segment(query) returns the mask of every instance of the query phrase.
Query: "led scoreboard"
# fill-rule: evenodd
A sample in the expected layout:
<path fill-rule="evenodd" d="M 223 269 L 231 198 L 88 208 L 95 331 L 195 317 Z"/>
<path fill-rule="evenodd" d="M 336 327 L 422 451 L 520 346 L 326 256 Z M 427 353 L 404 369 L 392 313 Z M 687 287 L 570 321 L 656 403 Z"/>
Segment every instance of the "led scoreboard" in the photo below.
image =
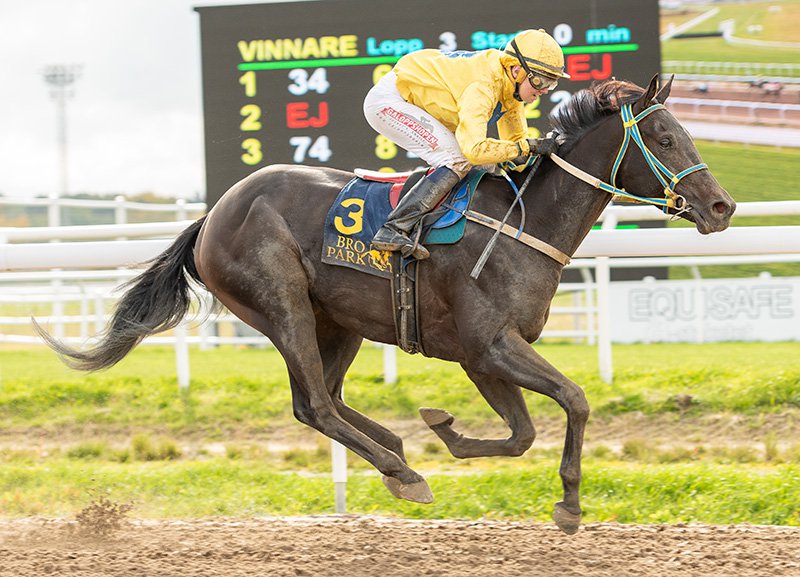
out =
<path fill-rule="evenodd" d="M 571 80 L 562 80 L 555 91 L 525 108 L 532 137 L 548 130 L 547 114 L 561 101 L 593 81 L 616 77 L 645 85 L 660 67 L 658 0 L 506 0 L 499 2 L 468 0 L 437 2 L 426 0 L 319 0 L 299 2 L 198 7 L 201 27 L 207 202 L 211 207 L 231 185 L 258 168 L 277 163 L 321 165 L 350 170 L 357 167 L 406 171 L 422 162 L 375 133 L 363 117 L 362 102 L 369 88 L 404 54 L 424 48 L 468 51 L 502 47 L 519 29 L 543 28 L 561 44 Z"/>

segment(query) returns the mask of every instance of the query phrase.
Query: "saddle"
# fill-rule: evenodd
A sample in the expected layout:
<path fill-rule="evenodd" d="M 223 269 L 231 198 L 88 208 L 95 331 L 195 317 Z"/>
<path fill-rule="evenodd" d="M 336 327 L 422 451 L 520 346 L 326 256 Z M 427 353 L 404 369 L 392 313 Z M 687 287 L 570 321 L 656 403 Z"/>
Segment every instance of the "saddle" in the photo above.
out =
<path fill-rule="evenodd" d="M 389 214 L 406 192 L 426 174 L 427 169 L 401 173 L 387 173 L 357 169 L 355 177 L 343 187 L 329 210 L 324 227 L 322 257 L 324 263 L 346 267 L 391 280 L 394 316 L 398 345 L 408 353 L 424 352 L 420 338 L 417 290 L 418 262 L 412 258 L 404 258 L 397 252 L 380 251 L 372 247 L 371 241 L 377 231 L 386 221 Z M 473 170 L 448 194 L 438 207 L 423 217 L 421 223 L 420 241 L 424 244 L 454 244 L 463 237 L 466 221 L 465 215 L 478 184 L 485 172 L 480 170 Z"/>

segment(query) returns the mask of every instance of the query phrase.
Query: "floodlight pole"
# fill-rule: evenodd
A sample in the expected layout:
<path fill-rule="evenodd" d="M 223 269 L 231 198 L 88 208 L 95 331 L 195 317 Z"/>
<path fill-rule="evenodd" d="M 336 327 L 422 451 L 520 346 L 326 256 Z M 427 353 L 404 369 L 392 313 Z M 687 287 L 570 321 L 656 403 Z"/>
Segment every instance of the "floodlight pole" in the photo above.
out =
<path fill-rule="evenodd" d="M 51 97 L 56 101 L 57 111 L 57 140 L 59 148 L 60 164 L 60 187 L 58 192 L 63 198 L 68 192 L 68 148 L 66 103 L 68 99 L 74 95 L 73 84 L 80 77 L 81 65 L 52 65 L 46 67 L 43 73 L 44 79 L 51 88 Z M 51 223 L 52 227 L 58 224 Z"/>
<path fill-rule="evenodd" d="M 44 69 L 43 74 L 45 81 L 51 88 L 51 97 L 56 101 L 57 109 L 57 138 L 60 160 L 60 187 L 49 194 L 48 213 L 48 226 L 55 227 L 61 225 L 61 205 L 58 197 L 66 197 L 68 193 L 68 152 L 66 102 L 74 94 L 72 86 L 79 76 L 81 68 L 79 65 L 50 65 Z M 62 279 L 52 279 L 51 284 L 55 298 L 52 307 L 52 314 L 57 323 L 54 332 L 56 338 L 62 339 L 65 334 L 63 319 L 65 314 L 63 301 L 58 297 L 63 283 Z"/>

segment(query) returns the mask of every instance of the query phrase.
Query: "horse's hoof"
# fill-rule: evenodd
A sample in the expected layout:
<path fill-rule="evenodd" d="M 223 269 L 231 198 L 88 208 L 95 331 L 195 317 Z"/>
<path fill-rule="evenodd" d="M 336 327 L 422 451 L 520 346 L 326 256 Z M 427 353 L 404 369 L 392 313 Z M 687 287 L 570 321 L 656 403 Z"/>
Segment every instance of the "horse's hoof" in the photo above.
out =
<path fill-rule="evenodd" d="M 444 410 L 433 408 L 422 407 L 419 410 L 420 415 L 428 426 L 432 428 L 441 425 L 451 425 L 454 421 L 454 416 L 448 412 Z"/>
<path fill-rule="evenodd" d="M 414 483 L 408 484 L 404 484 L 396 478 L 384 475 L 382 478 L 384 484 L 391 493 L 397 498 L 419 503 L 426 504 L 433 502 L 433 495 L 427 483 L 424 479 Z"/>
<path fill-rule="evenodd" d="M 553 518 L 557 526 L 566 534 L 571 535 L 576 534 L 580 526 L 581 517 L 581 513 L 575 514 L 567 510 L 563 502 L 559 502 L 554 505 Z"/>

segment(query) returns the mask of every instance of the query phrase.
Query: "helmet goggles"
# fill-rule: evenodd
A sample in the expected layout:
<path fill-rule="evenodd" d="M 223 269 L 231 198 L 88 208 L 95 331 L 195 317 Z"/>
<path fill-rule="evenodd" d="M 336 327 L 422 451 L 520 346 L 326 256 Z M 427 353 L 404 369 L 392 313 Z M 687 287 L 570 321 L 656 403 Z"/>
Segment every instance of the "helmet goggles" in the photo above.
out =
<path fill-rule="evenodd" d="M 527 60 L 522 54 L 515 40 L 511 40 L 509 44 L 514 51 L 515 55 L 526 73 L 528 80 L 533 88 L 537 90 L 550 90 L 556 87 L 558 82 L 558 78 L 548 76 L 537 72 L 533 72 L 528 65 Z"/>
<path fill-rule="evenodd" d="M 528 71 L 527 77 L 532 87 L 537 90 L 552 90 L 558 85 L 558 79 L 554 78 L 550 78 L 545 76 L 529 72 Z"/>

